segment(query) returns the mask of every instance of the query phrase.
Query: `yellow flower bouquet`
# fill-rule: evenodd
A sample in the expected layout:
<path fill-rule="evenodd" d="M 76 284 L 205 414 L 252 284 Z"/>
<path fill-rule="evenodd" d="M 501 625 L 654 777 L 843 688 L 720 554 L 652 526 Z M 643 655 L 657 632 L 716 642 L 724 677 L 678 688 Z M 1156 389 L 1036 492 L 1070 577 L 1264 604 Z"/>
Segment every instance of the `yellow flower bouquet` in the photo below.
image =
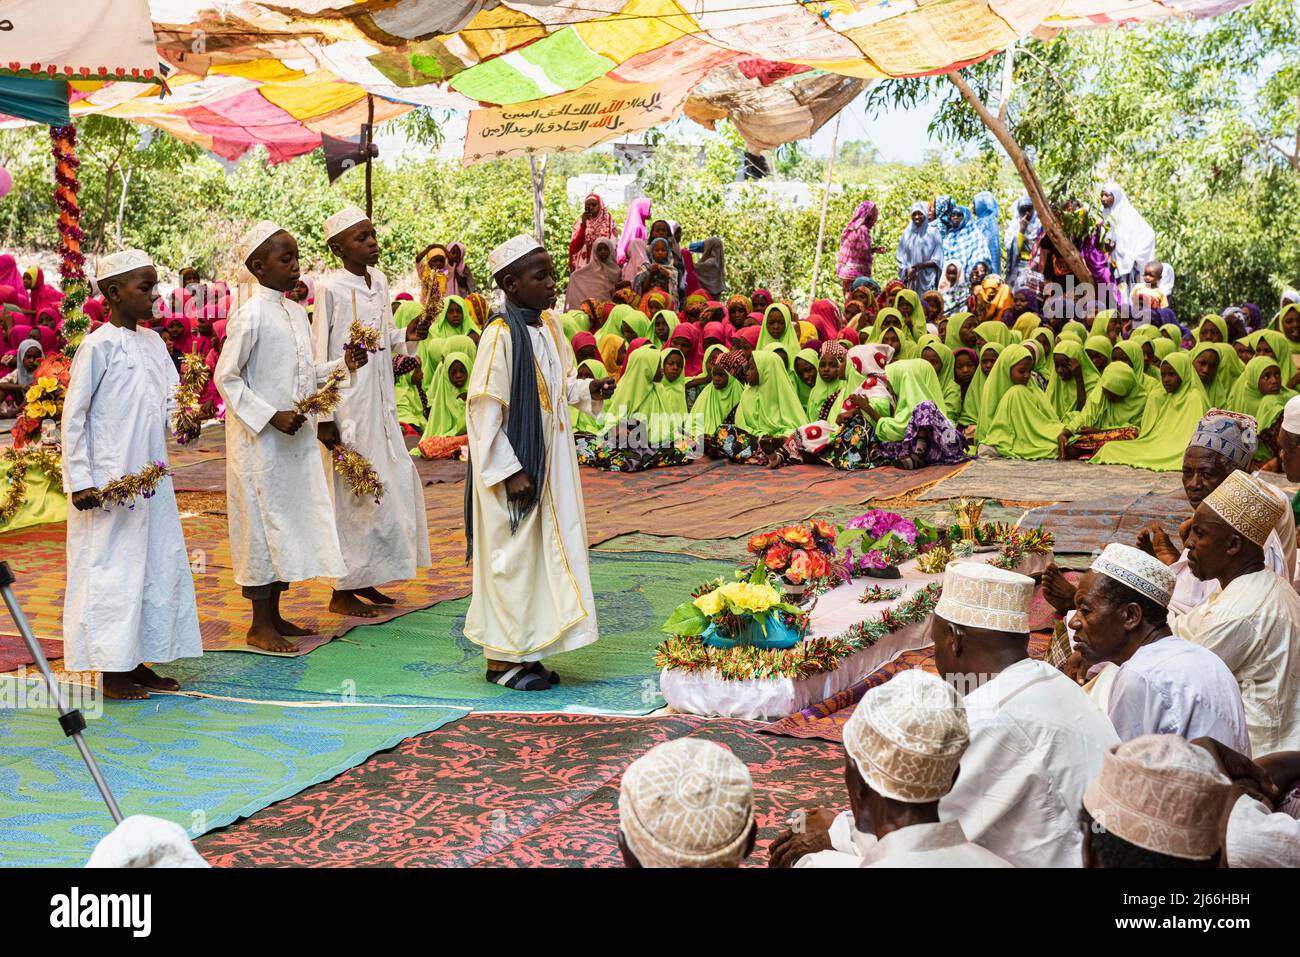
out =
<path fill-rule="evenodd" d="M 682 637 L 699 637 L 707 645 L 724 648 L 742 644 L 768 648 L 788 648 L 797 643 L 807 631 L 808 614 L 785 600 L 782 590 L 773 584 L 770 573 L 760 562 L 748 576 L 735 581 L 723 582 L 720 578 L 699 588 L 690 600 L 678 606 L 662 628 L 667 634 Z"/>

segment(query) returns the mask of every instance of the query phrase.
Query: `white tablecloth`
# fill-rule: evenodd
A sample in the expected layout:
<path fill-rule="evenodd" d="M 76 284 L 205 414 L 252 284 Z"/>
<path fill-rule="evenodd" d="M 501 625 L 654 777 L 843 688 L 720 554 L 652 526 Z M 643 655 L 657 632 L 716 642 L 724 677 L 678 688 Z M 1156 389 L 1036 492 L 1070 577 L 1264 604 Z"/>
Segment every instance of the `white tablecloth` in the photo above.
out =
<path fill-rule="evenodd" d="M 726 680 L 711 672 L 688 672 L 664 669 L 660 677 L 661 692 L 667 704 L 678 711 L 707 716 L 718 716 L 760 720 L 776 720 L 837 694 L 906 652 L 931 645 L 929 617 L 923 621 L 903 628 L 844 658 L 837 670 L 803 679 L 782 678 L 778 679 Z M 941 581 L 942 575 L 925 575 L 918 570 L 914 559 L 899 565 L 900 579 L 858 578 L 821 596 L 813 609 L 807 638 L 834 637 L 858 622 L 877 617 L 888 608 L 903 603 L 929 583 Z M 864 591 L 874 584 L 884 589 L 902 588 L 903 594 L 891 601 L 862 604 L 859 600 Z M 1030 555 L 1018 570 L 1031 575 L 1040 572 L 1050 557 Z M 990 552 L 973 555 L 968 561 L 988 562 L 996 553 Z"/>

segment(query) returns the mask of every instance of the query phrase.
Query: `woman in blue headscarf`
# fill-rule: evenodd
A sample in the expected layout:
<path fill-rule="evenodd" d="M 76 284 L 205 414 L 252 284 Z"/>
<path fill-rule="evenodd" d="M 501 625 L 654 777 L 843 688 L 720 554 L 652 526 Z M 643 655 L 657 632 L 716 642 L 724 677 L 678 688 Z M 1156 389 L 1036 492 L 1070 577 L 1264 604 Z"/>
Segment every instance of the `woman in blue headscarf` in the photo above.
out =
<path fill-rule="evenodd" d="M 1032 266 L 1032 258 L 1042 228 L 1031 199 L 1027 195 L 1016 202 L 1016 218 L 1008 224 L 1002 245 L 1005 249 L 1004 279 L 1011 288 L 1024 287 Z"/>
<path fill-rule="evenodd" d="M 981 191 L 974 196 L 973 204 L 977 228 L 984 234 L 991 257 L 989 264 L 990 272 L 997 275 L 1002 275 L 1001 239 L 998 223 L 1000 207 L 995 195 L 989 191 Z"/>
<path fill-rule="evenodd" d="M 956 205 L 951 196 L 945 195 L 937 198 L 935 203 L 936 221 L 939 225 L 942 238 L 942 254 L 944 262 L 953 261 L 958 262 L 964 276 L 969 277 L 975 266 L 981 262 L 991 268 L 992 258 L 985 235 L 975 224 L 973 215 L 968 208 Z"/>
<path fill-rule="evenodd" d="M 924 202 L 916 202 L 910 210 L 911 225 L 905 229 L 900 239 L 896 254 L 898 277 L 907 287 L 919 294 L 937 288 L 941 266 L 943 243 L 938 229 L 930 227 L 928 213 L 928 205 Z"/>

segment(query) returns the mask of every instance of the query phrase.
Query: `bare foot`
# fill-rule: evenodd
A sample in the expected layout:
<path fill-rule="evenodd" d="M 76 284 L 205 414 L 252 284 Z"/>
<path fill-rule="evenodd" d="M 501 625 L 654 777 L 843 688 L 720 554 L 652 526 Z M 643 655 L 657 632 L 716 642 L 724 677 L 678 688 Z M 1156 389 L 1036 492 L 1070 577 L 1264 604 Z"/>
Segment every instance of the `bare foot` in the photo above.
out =
<path fill-rule="evenodd" d="M 297 625 L 282 618 L 276 618 L 274 627 L 277 633 L 282 636 L 289 637 L 302 637 L 319 634 L 319 630 L 315 631 Z"/>
<path fill-rule="evenodd" d="M 175 691 L 180 689 L 180 684 L 176 679 L 161 676 L 142 663 L 131 672 L 127 673 L 127 677 L 141 687 L 152 690 Z"/>
<path fill-rule="evenodd" d="M 383 605 L 393 605 L 397 604 L 397 599 L 386 595 L 372 587 L 355 590 L 354 594 L 373 603 Z"/>
<path fill-rule="evenodd" d="M 353 617 L 374 618 L 382 614 L 381 610 L 363 602 L 351 592 L 335 591 L 328 606 L 330 611 L 336 614 Z"/>
<path fill-rule="evenodd" d="M 150 697 L 147 690 L 139 686 L 132 678 L 130 673 L 103 673 L 103 693 L 108 699 L 123 700 L 142 700 Z"/>
<path fill-rule="evenodd" d="M 271 652 L 282 653 L 288 653 L 296 650 L 295 645 L 280 635 L 273 626 L 265 626 L 255 625 L 250 627 L 247 634 L 247 642 L 250 646 Z"/>

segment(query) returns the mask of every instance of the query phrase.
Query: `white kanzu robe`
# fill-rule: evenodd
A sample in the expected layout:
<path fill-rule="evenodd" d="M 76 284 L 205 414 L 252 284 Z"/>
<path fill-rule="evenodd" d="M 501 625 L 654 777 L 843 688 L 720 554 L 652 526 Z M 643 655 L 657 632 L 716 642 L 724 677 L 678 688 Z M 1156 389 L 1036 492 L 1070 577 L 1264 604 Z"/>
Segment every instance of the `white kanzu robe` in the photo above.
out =
<path fill-rule="evenodd" d="M 128 672 L 145 662 L 160 663 L 202 654 L 192 575 L 170 476 L 161 482 L 152 498 L 137 499 L 133 509 L 122 506 L 81 511 L 69 506 L 67 525 L 67 584 L 64 611 L 64 646 L 67 669 L 74 671 Z M 69 494 L 135 473 L 151 463 L 167 461 L 167 437 L 178 374 L 158 334 L 146 329 L 129 330 L 106 323 L 85 338 L 75 353 L 62 419 L 64 488 Z"/>
<path fill-rule="evenodd" d="M 342 358 L 353 319 L 379 330 L 379 349 L 370 355 L 367 365 L 357 370 L 332 416 L 324 416 L 321 421 L 336 421 L 342 440 L 368 459 L 386 488 L 380 502 L 351 494 L 345 479 L 334 471 L 330 451 L 320 446 L 330 483 L 334 511 L 347 571 L 335 585 L 344 591 L 365 588 L 414 577 L 418 568 L 431 565 L 422 482 L 404 442 L 397 414 L 392 354 L 407 354 L 406 330 L 394 327 L 388 283 L 382 273 L 369 268 L 370 285 L 364 278 L 340 269 L 318 286 L 312 329 L 314 353 L 318 363 Z"/>
<path fill-rule="evenodd" d="M 471 455 L 474 547 L 471 602 L 464 629 L 467 638 L 482 647 L 488 659 L 523 663 L 590 644 L 598 639 L 595 604 L 589 579 L 585 511 L 568 408 L 571 404 L 590 414 L 598 414 L 604 403 L 591 399 L 589 381 L 577 379 L 572 348 L 546 312 L 541 327 L 529 327 L 536 369 L 546 456 L 542 496 L 511 535 L 505 480 L 521 468 L 506 435 L 512 376 L 512 336 L 504 320 L 493 321 L 484 331 L 468 389 L 467 429 Z"/>
<path fill-rule="evenodd" d="M 295 401 L 316 391 L 336 368 L 346 368 L 342 361 L 316 363 L 313 359 L 309 324 L 305 311 L 280 293 L 259 285 L 252 297 L 232 315 L 214 377 L 226 407 L 228 523 L 236 583 L 244 586 L 341 576 L 345 571 L 316 434 L 316 422 L 310 416 L 294 436 L 286 435 L 269 424 L 275 412 L 293 410 Z"/>

